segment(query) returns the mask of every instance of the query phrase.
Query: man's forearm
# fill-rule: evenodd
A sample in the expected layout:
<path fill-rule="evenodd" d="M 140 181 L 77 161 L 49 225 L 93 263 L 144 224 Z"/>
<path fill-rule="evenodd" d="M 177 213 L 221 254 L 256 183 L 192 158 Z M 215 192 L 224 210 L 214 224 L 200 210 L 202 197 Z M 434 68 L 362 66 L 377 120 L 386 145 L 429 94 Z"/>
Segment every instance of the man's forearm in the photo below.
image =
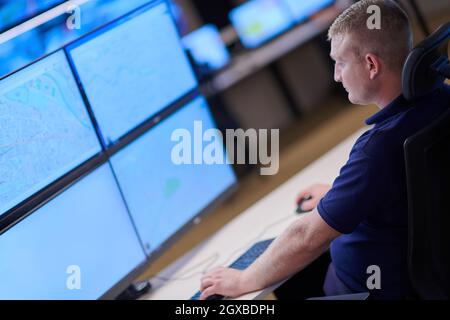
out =
<path fill-rule="evenodd" d="M 323 239 L 315 233 L 321 230 L 316 230 L 311 218 L 313 212 L 301 217 L 280 235 L 260 258 L 255 261 L 243 274 L 243 286 L 246 292 L 259 290 L 284 280 L 303 269 L 328 249 L 332 237 L 326 237 Z"/>

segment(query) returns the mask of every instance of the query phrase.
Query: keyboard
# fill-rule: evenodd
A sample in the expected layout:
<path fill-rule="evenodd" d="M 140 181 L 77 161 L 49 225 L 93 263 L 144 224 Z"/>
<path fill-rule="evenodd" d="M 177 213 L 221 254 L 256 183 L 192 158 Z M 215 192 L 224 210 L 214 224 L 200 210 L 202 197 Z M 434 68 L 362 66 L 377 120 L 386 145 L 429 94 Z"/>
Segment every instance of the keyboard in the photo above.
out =
<path fill-rule="evenodd" d="M 267 249 L 274 239 L 270 239 L 262 241 L 256 243 L 244 253 L 235 261 L 228 267 L 239 270 L 244 270 L 249 266 Z M 224 296 L 218 295 L 213 295 L 209 297 L 208 296 L 207 300 L 220 300 L 224 298 Z M 191 297 L 191 300 L 199 300 L 201 293 L 199 290 L 195 295 Z"/>

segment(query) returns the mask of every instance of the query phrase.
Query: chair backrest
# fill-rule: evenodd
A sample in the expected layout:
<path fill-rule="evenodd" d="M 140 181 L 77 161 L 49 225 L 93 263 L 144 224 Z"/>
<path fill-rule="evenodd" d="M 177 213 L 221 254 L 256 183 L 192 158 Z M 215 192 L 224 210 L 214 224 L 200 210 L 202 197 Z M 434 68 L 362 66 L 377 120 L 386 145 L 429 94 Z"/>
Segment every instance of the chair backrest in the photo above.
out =
<path fill-rule="evenodd" d="M 408 264 L 412 288 L 419 298 L 426 299 L 450 299 L 450 109 L 432 124 L 409 139 L 405 143 L 405 150 L 408 194 L 409 216 L 409 243 Z"/>
<path fill-rule="evenodd" d="M 450 105 L 448 110 L 438 119 L 413 136 L 407 139 L 404 146 L 408 193 L 409 235 L 408 264 L 409 273 L 413 296 L 424 299 L 450 299 Z M 448 43 L 450 36 L 450 22 L 444 25 L 414 48 L 408 57 L 403 70 L 403 95 L 409 100 L 415 100 L 429 93 L 442 84 L 445 80 L 450 78 L 450 65 L 448 55 Z"/>
<path fill-rule="evenodd" d="M 448 22 L 435 31 L 435 32 L 420 43 L 410 52 L 404 66 L 402 76 L 402 89 L 404 97 L 409 100 L 414 100 L 429 93 L 442 84 L 446 78 L 450 79 L 450 65 L 448 55 L 448 44 L 450 37 L 450 22 Z"/>

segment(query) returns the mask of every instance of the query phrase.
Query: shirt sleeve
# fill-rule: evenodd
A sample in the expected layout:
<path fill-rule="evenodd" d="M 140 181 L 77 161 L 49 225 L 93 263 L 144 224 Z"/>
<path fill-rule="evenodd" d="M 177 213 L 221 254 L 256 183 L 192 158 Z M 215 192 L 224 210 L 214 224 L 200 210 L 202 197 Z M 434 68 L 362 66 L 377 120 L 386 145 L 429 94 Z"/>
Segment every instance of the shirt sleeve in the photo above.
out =
<path fill-rule="evenodd" d="M 343 234 L 349 234 L 367 217 L 377 211 L 376 198 L 377 193 L 381 192 L 381 187 L 378 183 L 378 176 L 375 167 L 375 163 L 372 158 L 361 152 L 357 152 L 350 155 L 348 162 L 341 168 L 339 176 L 335 180 L 331 189 L 321 200 L 318 205 L 318 212 L 328 225 L 337 231 Z"/>

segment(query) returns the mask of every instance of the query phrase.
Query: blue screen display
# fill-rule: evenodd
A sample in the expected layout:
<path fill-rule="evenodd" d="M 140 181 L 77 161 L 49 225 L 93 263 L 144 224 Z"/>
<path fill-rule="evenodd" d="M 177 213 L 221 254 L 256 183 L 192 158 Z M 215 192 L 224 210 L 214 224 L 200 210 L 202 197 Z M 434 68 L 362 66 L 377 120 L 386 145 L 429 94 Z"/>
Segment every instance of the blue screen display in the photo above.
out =
<path fill-rule="evenodd" d="M 160 246 L 170 237 L 225 191 L 235 183 L 234 172 L 229 164 L 186 164 L 176 165 L 172 157 L 172 150 L 177 143 L 170 140 L 175 129 L 184 129 L 192 138 L 196 137 L 202 139 L 202 134 L 194 131 L 194 121 L 201 121 L 203 130 L 215 128 L 214 122 L 206 102 L 203 98 L 198 98 L 168 118 L 130 145 L 112 157 L 111 163 L 127 204 L 147 253 L 150 254 Z M 197 141 L 191 143 L 200 149 L 209 143 L 200 141 L 200 148 Z"/>
<path fill-rule="evenodd" d="M 28 31 L 19 34 L 10 40 L 0 44 L 0 56 L 2 57 L 0 65 L 0 77 L 14 71 L 49 53 L 53 52 L 62 47 L 66 44 L 111 21 L 149 2 L 149 0 L 135 0 L 131 1 L 117 0 L 90 0 L 80 5 L 81 23 L 78 28 L 69 29 L 67 23 L 74 12 L 70 10 L 63 14 L 45 22 Z M 48 4 L 56 1 L 48 0 L 0 0 L 0 28 L 5 25 L 16 24 L 18 19 L 27 19 L 35 15 L 38 11 L 49 9 Z"/>
<path fill-rule="evenodd" d="M 195 77 L 180 41 L 176 27 L 167 4 L 163 2 L 149 9 L 142 10 L 111 26 L 91 35 L 68 47 L 68 51 L 84 89 L 98 123 L 104 139 L 107 144 L 113 143 L 125 134 L 197 86 Z"/>
<path fill-rule="evenodd" d="M 139 241 L 109 165 L 105 164 L 75 184 L 0 236 L 0 299 L 98 299 L 132 270 L 145 261 L 146 257 Z"/>
<path fill-rule="evenodd" d="M 294 25 L 293 17 L 287 8 L 278 0 L 253 0 L 247 2 L 231 11 L 229 16 L 232 23 L 244 46 L 248 48 L 255 48 L 263 44 L 272 38 L 283 32 Z"/>
<path fill-rule="evenodd" d="M 64 2 L 66 0 L 0 0 L 0 31 L 1 31 L 24 21 L 31 18 L 36 15 L 55 6 Z"/>
<path fill-rule="evenodd" d="M 334 3 L 336 0 L 300 0 L 302 1 L 296 0 L 281 0 L 284 1 L 291 11 L 297 21 L 303 21 L 307 19 L 312 15 L 316 13 L 321 10 L 321 9 Z"/>
<path fill-rule="evenodd" d="M 59 51 L 0 81 L 0 215 L 4 213 L 84 162 L 102 150 L 101 146 L 63 51 Z"/>
<path fill-rule="evenodd" d="M 207 65 L 210 70 L 217 70 L 222 68 L 228 64 L 230 60 L 230 55 L 226 47 L 221 38 L 219 31 L 216 26 L 210 24 L 202 27 L 189 34 L 183 38 L 183 43 L 186 49 L 190 51 L 197 65 Z"/>

